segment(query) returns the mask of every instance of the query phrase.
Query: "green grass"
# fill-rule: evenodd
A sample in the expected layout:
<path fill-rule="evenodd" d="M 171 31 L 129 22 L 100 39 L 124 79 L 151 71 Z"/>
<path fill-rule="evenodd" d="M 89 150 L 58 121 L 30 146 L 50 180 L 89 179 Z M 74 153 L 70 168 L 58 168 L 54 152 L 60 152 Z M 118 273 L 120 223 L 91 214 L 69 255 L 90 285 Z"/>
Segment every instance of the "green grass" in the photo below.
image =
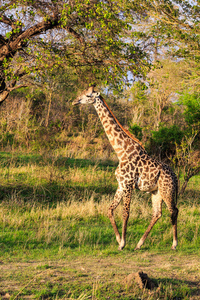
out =
<path fill-rule="evenodd" d="M 187 192 L 178 200 L 179 213 L 178 224 L 179 244 L 176 253 L 170 250 L 172 242 L 172 228 L 168 211 L 163 204 L 163 216 L 156 224 L 141 251 L 135 253 L 134 248 L 150 222 L 151 216 L 151 206 L 150 195 L 136 192 L 133 196 L 127 235 L 127 245 L 123 251 L 119 252 L 112 227 L 107 216 L 107 210 L 113 199 L 117 184 L 114 174 L 116 163 L 111 161 L 98 161 L 50 156 L 45 158 L 39 155 L 12 154 L 3 152 L 0 157 L 0 266 L 3 270 L 0 275 L 0 299 L 7 294 L 13 299 L 23 299 L 27 297 L 37 299 L 196 299 L 200 290 L 198 284 L 192 284 L 199 281 L 200 218 L 200 191 L 198 182 L 199 176 L 191 179 Z M 123 280 L 129 273 L 138 271 L 142 268 L 157 282 L 158 288 L 153 291 L 141 290 L 136 286 L 127 288 Z M 115 215 L 120 231 L 122 222 L 122 206 L 120 203 Z"/>

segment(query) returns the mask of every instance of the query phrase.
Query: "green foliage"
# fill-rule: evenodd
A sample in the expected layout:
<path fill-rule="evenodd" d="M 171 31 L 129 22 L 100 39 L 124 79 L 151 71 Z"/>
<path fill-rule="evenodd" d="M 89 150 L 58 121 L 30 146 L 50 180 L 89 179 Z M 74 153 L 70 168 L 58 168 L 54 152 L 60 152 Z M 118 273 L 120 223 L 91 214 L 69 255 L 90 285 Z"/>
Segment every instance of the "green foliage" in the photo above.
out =
<path fill-rule="evenodd" d="M 12 146 L 14 143 L 14 134 L 12 133 L 6 132 L 2 132 L 1 136 L 0 134 L 0 139 L 2 147 L 4 147 L 8 146 L 12 147 Z"/>
<path fill-rule="evenodd" d="M 22 1 L 18 0 L 14 5 L 5 1 L 1 5 L 2 16 L 1 21 L 5 26 L 5 40 L 9 43 L 8 52 L 2 50 L 0 57 L 4 64 L 2 69 L 5 86 L 9 80 L 13 89 L 17 83 L 24 75 L 35 76 L 48 69 L 51 71 L 55 68 L 64 65 L 73 68 L 79 78 L 89 84 L 94 81 L 108 83 L 118 86 L 123 83 L 124 78 L 127 78 L 127 71 L 131 72 L 135 76 L 143 76 L 149 68 L 150 64 L 147 52 L 141 50 L 136 41 L 140 38 L 135 36 L 134 40 L 127 38 L 132 29 L 130 22 L 132 14 L 128 8 L 128 2 L 116 0 L 114 5 L 110 1 L 99 2 L 80 0 L 71 2 L 66 4 L 65 1 L 49 1 L 48 6 L 42 2 L 32 1 Z M 45 33 L 47 29 L 53 31 L 52 35 L 57 35 L 56 41 Z M 14 45 L 13 40 L 17 40 L 17 43 L 20 47 Z M 43 32 L 43 37 L 39 34 Z M 31 55 L 31 64 L 29 59 Z M 36 24 L 40 24 L 37 28 Z"/>
<path fill-rule="evenodd" d="M 185 107 L 184 114 L 185 120 L 188 126 L 198 126 L 199 128 L 200 122 L 200 94 L 198 93 L 186 93 L 180 97 L 179 103 Z"/>
<path fill-rule="evenodd" d="M 134 135 L 140 140 L 141 140 L 143 136 L 142 131 L 142 129 L 139 125 L 135 124 L 134 125 L 130 125 L 129 127 L 129 131 Z"/>
<path fill-rule="evenodd" d="M 171 127 L 167 127 L 161 126 L 158 131 L 152 131 L 152 137 L 150 141 L 151 145 L 151 150 L 155 155 L 155 153 L 160 154 L 161 158 L 168 157 L 175 151 L 175 147 L 176 143 L 180 144 L 182 139 L 184 135 L 184 133 L 180 128 L 180 127 L 176 125 L 172 125 Z"/>

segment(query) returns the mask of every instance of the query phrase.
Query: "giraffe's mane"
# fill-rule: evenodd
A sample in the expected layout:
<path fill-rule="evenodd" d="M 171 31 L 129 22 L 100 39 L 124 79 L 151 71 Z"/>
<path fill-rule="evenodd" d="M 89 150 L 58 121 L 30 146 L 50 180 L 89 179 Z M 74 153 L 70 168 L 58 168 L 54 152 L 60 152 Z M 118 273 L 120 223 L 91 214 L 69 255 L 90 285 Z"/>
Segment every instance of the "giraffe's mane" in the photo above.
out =
<path fill-rule="evenodd" d="M 133 140 L 137 143 L 144 149 L 145 149 L 143 145 L 136 137 L 123 127 L 114 115 L 113 113 L 106 102 L 103 98 L 102 96 L 101 99 L 102 100 L 109 111 L 110 113 L 113 117 L 116 122 L 125 133 Z"/>

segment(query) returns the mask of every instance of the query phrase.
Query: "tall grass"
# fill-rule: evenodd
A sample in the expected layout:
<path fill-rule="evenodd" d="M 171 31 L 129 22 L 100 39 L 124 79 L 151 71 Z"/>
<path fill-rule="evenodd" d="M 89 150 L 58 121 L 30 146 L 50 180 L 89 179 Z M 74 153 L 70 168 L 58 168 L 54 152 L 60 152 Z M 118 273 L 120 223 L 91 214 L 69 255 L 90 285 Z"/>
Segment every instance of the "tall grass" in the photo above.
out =
<path fill-rule="evenodd" d="M 119 252 L 113 229 L 107 216 L 108 208 L 112 201 L 117 187 L 114 171 L 117 165 L 115 161 L 66 158 L 59 156 L 49 155 L 44 157 L 40 155 L 5 153 L 0 153 L 0 263 L 3 268 L 0 283 L 0 299 L 5 297 L 15 299 L 33 298 L 38 299 L 111 299 L 132 299 L 189 299 L 190 292 L 198 293 L 183 280 L 174 280 L 165 275 L 157 275 L 159 286 L 155 291 L 140 290 L 136 284 L 129 288 L 123 284 L 123 280 L 129 269 L 124 270 L 124 262 L 133 258 L 140 261 L 140 266 L 145 266 L 151 255 L 168 256 L 168 262 L 171 263 L 169 253 L 172 242 L 172 228 L 169 213 L 163 204 L 163 216 L 154 227 L 140 252 L 135 254 L 133 250 L 150 222 L 152 213 L 150 195 L 137 192 L 133 193 L 127 236 L 127 244 L 123 252 Z M 179 210 L 178 227 L 179 244 L 178 249 L 179 258 L 192 254 L 190 257 L 196 257 L 200 247 L 200 226 L 199 186 L 196 181 L 190 183 L 189 191 L 178 201 Z M 85 259 L 91 259 L 95 260 L 94 268 L 101 266 L 101 276 L 97 278 L 98 271 L 87 273 L 74 268 L 77 262 L 82 264 Z M 121 202 L 114 214 L 121 233 L 123 206 Z M 111 258 L 116 266 L 120 259 L 120 267 L 116 267 L 115 272 L 108 266 Z M 157 263 L 156 273 L 163 274 L 163 266 Z M 192 266 L 191 272 L 198 275 L 198 266 Z M 75 265 L 70 269 L 69 261 L 75 261 Z M 100 264 L 102 257 L 106 262 L 106 266 Z M 52 261 L 56 267 L 52 268 Z M 35 262 L 35 267 L 31 265 Z"/>
<path fill-rule="evenodd" d="M 36 255 L 38 249 L 39 256 L 43 250 L 64 255 L 66 250 L 75 252 L 86 249 L 108 251 L 108 249 L 117 249 L 114 232 L 107 216 L 108 207 L 112 202 L 117 185 L 114 174 L 115 164 L 106 162 L 100 163 L 78 159 L 48 158 L 25 156 L 12 156 L 5 162 L 6 153 L 2 153 L 2 158 L 0 171 L 1 193 L 0 214 L 1 248 L 6 255 L 13 256 Z M 198 196 L 190 191 L 186 196 L 179 199 L 179 217 L 178 221 L 179 247 L 182 251 L 198 252 L 200 241 L 199 235 L 200 231 L 200 212 Z M 147 227 L 151 218 L 151 203 L 149 194 L 135 192 L 132 199 L 128 228 L 126 248 L 132 251 Z M 169 214 L 164 205 L 162 218 L 154 227 L 144 246 L 144 249 L 169 249 L 172 242 L 172 229 Z M 123 208 L 121 202 L 114 215 L 121 230 Z"/>

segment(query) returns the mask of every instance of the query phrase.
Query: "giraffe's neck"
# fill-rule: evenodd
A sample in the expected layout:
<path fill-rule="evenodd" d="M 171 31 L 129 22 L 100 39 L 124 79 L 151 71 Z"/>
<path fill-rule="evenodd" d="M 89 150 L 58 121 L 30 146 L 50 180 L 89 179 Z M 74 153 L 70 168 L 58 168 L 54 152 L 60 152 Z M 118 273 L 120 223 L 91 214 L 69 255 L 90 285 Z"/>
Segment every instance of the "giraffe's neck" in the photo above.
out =
<path fill-rule="evenodd" d="M 126 153 L 134 151 L 134 147 L 138 149 L 143 147 L 140 141 L 139 141 L 126 130 L 125 130 L 115 117 L 103 98 L 101 96 L 97 98 L 96 99 L 96 103 L 95 101 L 94 106 L 98 114 L 105 131 L 111 144 L 117 155 L 119 159 L 120 160 L 124 160 L 126 155 Z"/>

